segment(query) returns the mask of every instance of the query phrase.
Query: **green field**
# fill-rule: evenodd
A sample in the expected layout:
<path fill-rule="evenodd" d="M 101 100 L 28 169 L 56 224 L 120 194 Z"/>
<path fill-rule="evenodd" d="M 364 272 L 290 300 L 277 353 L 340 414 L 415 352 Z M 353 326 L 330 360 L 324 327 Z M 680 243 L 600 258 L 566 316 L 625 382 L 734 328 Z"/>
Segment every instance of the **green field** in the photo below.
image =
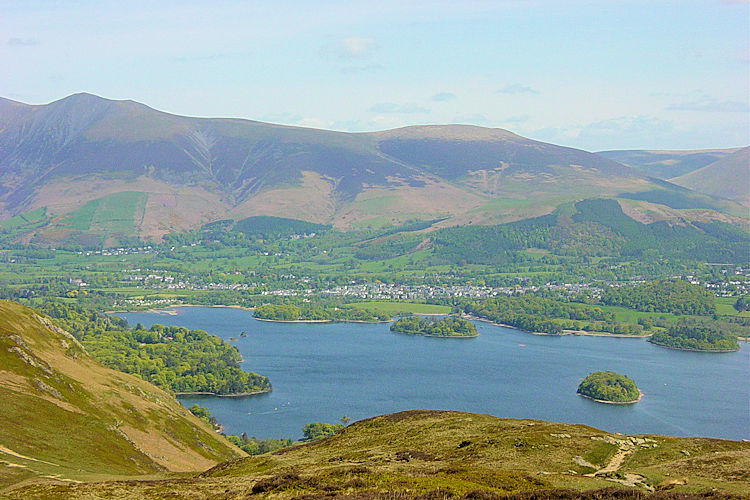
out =
<path fill-rule="evenodd" d="M 98 230 L 105 230 L 109 233 L 120 233 L 127 236 L 135 235 L 135 221 L 137 216 L 143 212 L 148 195 L 142 192 L 128 191 L 108 195 L 91 201 L 66 216 L 62 223 L 66 227 L 83 231 Z"/>
<path fill-rule="evenodd" d="M 449 306 L 429 304 L 404 302 L 386 301 L 369 301 L 365 302 L 358 302 L 347 305 L 376 312 L 382 312 L 393 316 L 401 314 L 450 314 L 451 310 Z"/>
<path fill-rule="evenodd" d="M 738 312 L 733 306 L 737 299 L 736 297 L 718 297 L 716 300 L 716 310 L 718 315 L 730 315 L 735 316 L 750 317 L 750 311 Z"/>
<path fill-rule="evenodd" d="M 33 226 L 38 225 L 45 223 L 47 219 L 45 207 L 41 207 L 34 210 L 0 221 L 0 229 L 13 229 L 22 227 L 25 229 L 29 229 Z"/>
<path fill-rule="evenodd" d="M 671 313 L 655 312 L 645 312 L 618 306 L 598 305 L 597 306 L 604 310 L 615 314 L 615 320 L 621 322 L 636 322 L 641 318 L 649 318 L 654 319 L 659 318 L 663 318 L 671 321 L 677 319 L 678 316 Z"/>

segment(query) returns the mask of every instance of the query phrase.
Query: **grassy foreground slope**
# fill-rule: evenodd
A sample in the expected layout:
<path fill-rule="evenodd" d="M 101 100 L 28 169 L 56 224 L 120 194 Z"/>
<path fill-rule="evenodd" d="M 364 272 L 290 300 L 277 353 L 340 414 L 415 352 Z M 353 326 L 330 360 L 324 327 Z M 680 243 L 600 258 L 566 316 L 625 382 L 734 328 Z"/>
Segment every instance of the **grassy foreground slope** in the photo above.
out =
<path fill-rule="evenodd" d="M 171 395 L 138 378 L 106 368 L 93 361 L 75 338 L 31 309 L 9 301 L 0 301 L 0 434 L 0 490 L 25 481 L 46 478 L 66 480 L 96 479 L 182 471 L 199 471 L 243 454 L 182 407 Z"/>
<path fill-rule="evenodd" d="M 611 434 L 590 427 L 530 420 L 499 419 L 491 416 L 458 412 L 416 410 L 381 416 L 357 422 L 329 438 L 255 457 L 227 462 L 193 478 L 176 480 L 33 486 L 14 492 L 16 498 L 292 498 L 348 497 L 361 499 L 376 498 L 503 498 L 508 494 L 537 492 L 536 498 L 643 498 L 643 492 L 671 490 L 657 498 L 694 498 L 672 494 L 713 491 L 713 498 L 742 494 L 750 477 L 750 443 L 711 439 Z M 630 494 L 621 490 L 626 487 L 635 488 Z"/>

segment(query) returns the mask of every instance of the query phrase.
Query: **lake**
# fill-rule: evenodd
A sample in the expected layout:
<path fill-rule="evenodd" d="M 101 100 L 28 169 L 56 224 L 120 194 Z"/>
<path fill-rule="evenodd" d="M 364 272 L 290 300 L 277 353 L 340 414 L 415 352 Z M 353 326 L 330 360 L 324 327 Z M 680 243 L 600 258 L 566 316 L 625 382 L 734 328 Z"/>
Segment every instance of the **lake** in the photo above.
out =
<path fill-rule="evenodd" d="M 355 420 L 408 409 L 449 409 L 491 414 L 498 417 L 529 418 L 589 425 L 611 432 L 750 439 L 750 350 L 745 342 L 739 352 L 720 354 L 680 351 L 657 347 L 641 339 L 576 336 L 540 336 L 481 322 L 475 323 L 481 336 L 470 339 L 441 339 L 390 333 L 388 324 L 337 323 L 333 324 L 275 323 L 254 320 L 248 311 L 231 308 L 181 307 L 155 312 L 118 314 L 130 323 L 175 325 L 205 330 L 228 341 L 231 336 L 244 359 L 243 369 L 268 376 L 274 388 L 271 393 L 240 398 L 180 397 L 186 407 L 196 403 L 208 407 L 229 434 L 245 433 L 260 438 L 285 437 L 300 438 L 302 425 L 312 422 L 336 423 L 344 414 Z M 631 377 L 645 396 L 634 405 L 606 405 L 576 395 L 577 385 L 589 372 L 608 369 Z"/>

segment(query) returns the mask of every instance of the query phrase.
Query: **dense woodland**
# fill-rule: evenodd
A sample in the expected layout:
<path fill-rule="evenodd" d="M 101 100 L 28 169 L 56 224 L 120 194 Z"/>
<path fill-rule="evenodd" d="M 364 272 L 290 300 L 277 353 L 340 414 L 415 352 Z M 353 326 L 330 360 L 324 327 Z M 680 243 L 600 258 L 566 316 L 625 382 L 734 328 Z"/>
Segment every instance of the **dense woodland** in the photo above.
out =
<path fill-rule="evenodd" d="M 507 264 L 529 259 L 525 252 L 529 249 L 542 249 L 559 256 L 578 258 L 591 257 L 613 257 L 621 259 L 686 259 L 741 263 L 747 260 L 748 251 L 747 234 L 740 228 L 721 222 L 695 222 L 690 225 L 673 225 L 663 221 L 643 224 L 627 216 L 615 200 L 593 199 L 562 206 L 550 215 L 504 224 L 488 226 L 466 226 L 443 229 L 430 235 L 434 258 L 448 262 L 483 264 Z"/>
<path fill-rule="evenodd" d="M 642 325 L 615 321 L 615 315 L 595 306 L 541 297 L 530 294 L 511 296 L 504 296 L 478 301 L 469 302 L 462 306 L 465 313 L 497 323 L 509 325 L 526 331 L 553 334 L 561 334 L 566 330 L 576 330 L 633 335 L 641 334 L 643 329 Z"/>
<path fill-rule="evenodd" d="M 650 339 L 652 343 L 670 348 L 709 351 L 734 351 L 739 349 L 738 336 L 747 334 L 747 329 L 732 323 L 701 320 L 697 319 L 685 319 L 663 331 L 655 333 Z"/>
<path fill-rule="evenodd" d="M 473 337 L 478 335 L 476 328 L 471 322 L 457 317 L 450 317 L 439 319 L 428 317 L 411 316 L 399 319 L 391 325 L 390 330 L 395 332 L 409 334 L 442 337 Z"/>
<path fill-rule="evenodd" d="M 632 380 L 622 375 L 609 371 L 600 371 L 589 374 L 580 384 L 577 392 L 585 396 L 602 401 L 623 403 L 628 402 L 633 402 L 639 399 L 640 393 L 635 384 Z"/>
<path fill-rule="evenodd" d="M 705 288 L 679 280 L 660 280 L 645 283 L 635 286 L 611 287 L 606 289 L 601 298 L 602 304 L 620 306 L 641 311 L 671 313 L 678 315 L 714 315 L 716 297 Z"/>
<path fill-rule="evenodd" d="M 190 330 L 181 327 L 154 325 L 148 330 L 140 325 L 130 328 L 123 320 L 75 305 L 49 301 L 38 307 L 40 311 L 50 316 L 57 325 L 73 334 L 84 346 L 91 356 L 104 365 L 117 370 L 136 375 L 158 386 L 173 392 L 204 392 L 218 394 L 235 394 L 271 390 L 271 385 L 267 378 L 257 374 L 243 371 L 240 367 L 241 358 L 236 348 L 201 330 Z"/>

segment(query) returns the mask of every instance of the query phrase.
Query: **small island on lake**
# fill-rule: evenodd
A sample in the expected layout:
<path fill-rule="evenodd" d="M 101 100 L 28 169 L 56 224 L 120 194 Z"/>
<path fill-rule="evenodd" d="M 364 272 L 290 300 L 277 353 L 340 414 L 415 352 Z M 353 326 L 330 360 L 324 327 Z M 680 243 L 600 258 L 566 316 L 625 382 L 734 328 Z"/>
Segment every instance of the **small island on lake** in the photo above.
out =
<path fill-rule="evenodd" d="M 577 393 L 598 402 L 614 404 L 621 404 L 634 403 L 640 400 L 642 394 L 631 379 L 625 376 L 609 371 L 598 371 L 590 374 L 582 381 L 578 388 Z"/>
<path fill-rule="evenodd" d="M 417 335 L 450 338 L 469 338 L 479 336 L 474 324 L 467 320 L 456 317 L 449 317 L 440 319 L 412 316 L 400 319 L 391 325 L 390 330 L 394 332 Z"/>
<path fill-rule="evenodd" d="M 707 321 L 686 321 L 670 326 L 666 331 L 654 333 L 649 341 L 654 344 L 674 349 L 709 352 L 731 352 L 739 350 L 737 326 L 725 323 L 721 324 Z"/>

